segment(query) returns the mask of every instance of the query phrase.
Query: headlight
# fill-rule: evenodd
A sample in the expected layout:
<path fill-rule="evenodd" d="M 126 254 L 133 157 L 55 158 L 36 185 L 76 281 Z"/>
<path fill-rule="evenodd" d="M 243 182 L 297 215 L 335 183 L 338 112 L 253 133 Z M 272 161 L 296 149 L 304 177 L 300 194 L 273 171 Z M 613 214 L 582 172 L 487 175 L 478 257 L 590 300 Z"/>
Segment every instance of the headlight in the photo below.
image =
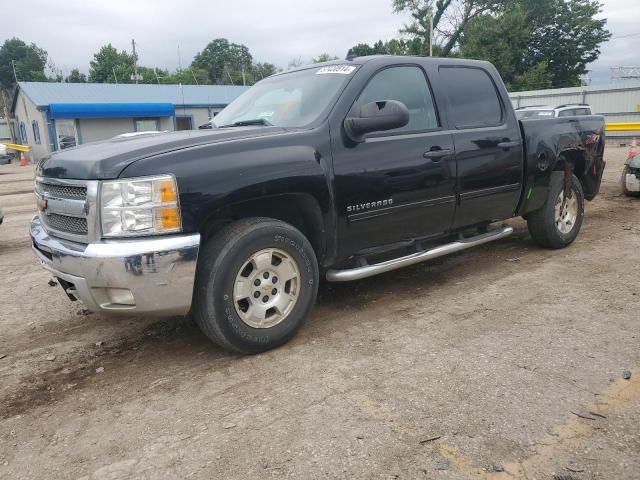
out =
<path fill-rule="evenodd" d="M 177 186 L 174 177 L 170 175 L 163 176 L 102 182 L 100 199 L 101 207 L 101 218 L 102 236 L 107 237 L 134 236 L 177 232 L 181 231 L 181 219 L 179 207 Z"/>

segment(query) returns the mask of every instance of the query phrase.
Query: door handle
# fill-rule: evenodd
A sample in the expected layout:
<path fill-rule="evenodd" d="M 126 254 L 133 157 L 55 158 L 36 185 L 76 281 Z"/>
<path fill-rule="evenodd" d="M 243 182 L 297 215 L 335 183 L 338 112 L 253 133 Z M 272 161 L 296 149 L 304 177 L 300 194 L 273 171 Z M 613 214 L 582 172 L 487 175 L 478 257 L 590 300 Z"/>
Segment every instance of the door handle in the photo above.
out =
<path fill-rule="evenodd" d="M 452 151 L 449 149 L 436 149 L 434 150 L 430 150 L 423 153 L 423 157 L 431 160 L 434 162 L 438 162 L 443 158 L 452 154 Z"/>
<path fill-rule="evenodd" d="M 497 147 L 500 148 L 507 149 L 520 146 L 522 142 L 518 141 L 505 141 L 497 144 Z"/>

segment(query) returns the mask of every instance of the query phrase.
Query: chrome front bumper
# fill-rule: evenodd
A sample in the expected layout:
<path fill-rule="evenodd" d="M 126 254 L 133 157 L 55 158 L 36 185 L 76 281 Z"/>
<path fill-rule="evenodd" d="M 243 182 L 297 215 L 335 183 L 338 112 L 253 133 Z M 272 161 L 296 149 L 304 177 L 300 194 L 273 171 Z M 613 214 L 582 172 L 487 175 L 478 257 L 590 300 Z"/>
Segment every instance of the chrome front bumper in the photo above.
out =
<path fill-rule="evenodd" d="M 51 237 L 42 225 L 37 215 L 32 221 L 30 229 L 33 250 L 44 268 L 60 280 L 69 295 L 78 299 L 91 311 L 137 313 L 150 313 L 164 315 L 187 314 L 191 305 L 200 240 L 200 234 L 178 235 L 135 239 L 100 241 L 84 244 Z M 123 291 L 131 299 L 118 303 L 123 297 Z"/>

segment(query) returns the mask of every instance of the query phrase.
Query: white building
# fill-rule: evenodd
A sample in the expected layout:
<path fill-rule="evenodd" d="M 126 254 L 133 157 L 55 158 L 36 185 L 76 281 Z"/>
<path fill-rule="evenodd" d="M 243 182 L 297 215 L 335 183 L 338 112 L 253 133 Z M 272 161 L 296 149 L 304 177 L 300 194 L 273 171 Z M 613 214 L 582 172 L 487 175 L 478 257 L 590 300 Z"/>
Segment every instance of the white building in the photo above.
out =
<path fill-rule="evenodd" d="M 205 123 L 244 91 L 247 87 L 238 86 L 119 84 L 19 82 L 12 102 L 11 111 L 14 116 L 17 140 L 21 144 L 31 146 L 31 161 L 36 161 L 57 150 L 108 138 L 124 133 L 154 130 L 183 130 L 194 129 Z"/>

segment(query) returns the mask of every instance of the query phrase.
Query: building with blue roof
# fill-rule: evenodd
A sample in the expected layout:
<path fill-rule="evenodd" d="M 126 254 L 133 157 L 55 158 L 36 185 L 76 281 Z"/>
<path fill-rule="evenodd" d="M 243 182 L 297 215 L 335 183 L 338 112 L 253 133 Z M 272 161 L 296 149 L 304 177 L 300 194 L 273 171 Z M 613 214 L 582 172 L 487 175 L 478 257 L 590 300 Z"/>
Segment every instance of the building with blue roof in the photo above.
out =
<path fill-rule="evenodd" d="M 120 134 L 145 131 L 184 130 L 193 129 L 206 122 L 242 93 L 248 87 L 238 86 L 193 85 L 114 84 L 75 83 L 19 82 L 12 103 L 11 111 L 15 120 L 14 127 L 17 142 L 32 147 L 32 160 L 37 161 L 54 151 L 90 142 L 106 139 Z"/>

